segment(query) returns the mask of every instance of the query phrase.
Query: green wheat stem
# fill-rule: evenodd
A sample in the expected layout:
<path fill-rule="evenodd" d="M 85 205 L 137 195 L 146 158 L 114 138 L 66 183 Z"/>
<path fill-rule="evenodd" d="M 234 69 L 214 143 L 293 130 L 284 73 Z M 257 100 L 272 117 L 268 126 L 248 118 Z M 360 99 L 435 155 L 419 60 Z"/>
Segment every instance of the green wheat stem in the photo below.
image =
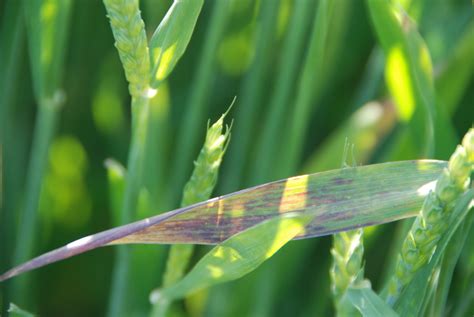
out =
<path fill-rule="evenodd" d="M 128 159 L 126 182 L 121 212 L 120 223 L 123 224 L 131 222 L 134 218 L 134 211 L 136 210 L 140 188 L 142 183 L 143 165 L 145 157 L 146 149 L 145 150 L 149 110 L 147 99 L 138 99 L 132 98 L 133 117 L 132 130 L 132 137 Z M 110 297 L 108 316 L 118 316 L 125 311 L 127 306 L 126 301 L 130 263 L 130 251 L 128 246 L 118 246 L 116 262 L 113 273 L 113 279 Z"/>
<path fill-rule="evenodd" d="M 0 270 L 4 270 L 12 264 L 13 245 L 12 241 L 15 233 L 16 225 L 14 209 L 14 202 L 16 197 L 22 192 L 18 180 L 20 175 L 18 168 L 24 168 L 20 165 L 14 164 L 15 160 L 15 153 L 18 142 L 17 138 L 8 138 L 7 135 L 15 135 L 16 128 L 13 112 L 14 106 L 18 92 L 23 91 L 23 85 L 21 80 L 20 71 L 24 55 L 23 51 L 25 35 L 24 18 L 22 14 L 22 3 L 10 1 L 4 5 L 4 17 L 0 32 L 0 37 L 4 40 L 0 49 L 0 59 L 5 66 L 4 70 L 0 75 L 0 110 L 0 168 L 4 173 L 0 182 L 1 191 L 0 196 L 0 247 L 3 251 L 3 255 L 0 259 Z M 10 302 L 10 288 L 4 287 L 0 298 L 0 302 L 6 303 Z M 0 307 L 0 315 L 6 314 L 6 306 L 2 310 Z"/>
<path fill-rule="evenodd" d="M 230 127 L 223 131 L 224 127 L 223 122 L 226 114 L 223 114 L 212 126 L 208 127 L 204 144 L 197 159 L 194 163 L 195 167 L 191 176 L 184 188 L 183 196 L 181 204 L 182 207 L 209 199 L 216 184 L 219 170 L 230 136 Z M 163 277 L 163 287 L 168 287 L 180 280 L 183 276 L 188 265 L 194 249 L 194 245 L 173 245 L 170 250 L 169 256 L 167 261 L 165 273 Z M 151 316 L 165 316 L 168 308 L 171 302 L 168 299 L 164 298 L 154 303 Z"/>
<path fill-rule="evenodd" d="M 35 242 L 36 230 L 36 225 L 38 217 L 37 213 L 43 176 L 47 166 L 49 146 L 53 138 L 59 115 L 59 111 L 64 101 L 63 95 L 58 93 L 57 97 L 40 102 L 36 119 L 30 159 L 28 167 L 27 177 L 25 191 L 25 205 L 20 216 L 20 224 L 17 234 L 17 242 L 15 251 L 13 257 L 13 263 L 20 263 L 25 261 L 32 255 Z M 13 284 L 13 296 L 25 296 L 27 285 L 27 278 L 20 278 Z"/>
<path fill-rule="evenodd" d="M 470 175 L 474 167 L 474 129 L 470 129 L 463 139 L 462 144 L 458 146 L 450 158 L 448 165 L 443 171 L 436 182 L 436 186 L 434 190 L 429 193 L 425 200 L 420 213 L 415 220 L 408 234 L 403 243 L 399 256 L 398 256 L 394 274 L 390 280 L 388 285 L 387 302 L 393 305 L 399 297 L 403 289 L 413 278 L 415 274 L 421 267 L 427 263 L 435 250 L 438 242 L 446 230 L 447 220 L 457 199 L 468 187 L 470 183 Z"/>
<path fill-rule="evenodd" d="M 147 41 L 144 24 L 140 12 L 137 0 L 104 0 L 115 42 L 129 86 L 129 90 L 132 97 L 132 135 L 127 166 L 127 175 L 121 213 L 120 223 L 127 223 L 133 221 L 143 178 L 143 166 L 145 158 L 149 116 L 149 104 L 153 92 L 149 87 L 150 64 Z M 108 312 L 108 316 L 120 316 L 126 312 L 127 304 L 126 298 L 129 280 L 130 258 L 130 251 L 127 246 L 120 246 L 117 250 L 117 257 L 113 275 L 113 279 Z"/>
<path fill-rule="evenodd" d="M 24 205 L 19 216 L 18 229 L 16 233 L 16 243 L 13 258 L 14 263 L 19 263 L 25 261 L 32 256 L 36 240 L 38 213 L 38 208 L 44 174 L 48 164 L 48 150 L 53 139 L 59 117 L 60 111 L 65 101 L 65 94 L 60 88 L 61 75 L 64 59 L 65 45 L 71 1 L 64 1 L 60 3 L 57 11 L 48 19 L 41 19 L 40 11 L 44 10 L 45 1 L 36 0 L 23 3 L 23 16 L 26 20 L 26 27 L 28 39 L 28 45 L 34 95 L 38 106 L 38 111 L 36 116 L 29 163 L 26 177 Z M 13 283 L 12 292 L 14 299 L 19 299 L 29 300 L 29 293 L 31 288 L 28 282 L 28 277 L 22 277 Z M 40 60 L 39 56 L 45 56 L 48 51 L 50 59 L 44 59 Z M 56 38 L 54 42 L 49 40 L 52 37 Z"/>

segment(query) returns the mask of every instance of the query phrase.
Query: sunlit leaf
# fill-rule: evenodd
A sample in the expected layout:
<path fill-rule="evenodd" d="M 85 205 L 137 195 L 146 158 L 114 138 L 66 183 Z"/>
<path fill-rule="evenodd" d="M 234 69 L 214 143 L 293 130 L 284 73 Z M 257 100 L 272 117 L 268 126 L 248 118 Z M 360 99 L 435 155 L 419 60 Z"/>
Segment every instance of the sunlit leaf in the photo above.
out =
<path fill-rule="evenodd" d="M 205 287 L 239 278 L 247 274 L 252 271 L 269 258 L 285 244 L 296 236 L 303 233 L 305 229 L 305 225 L 311 221 L 312 216 L 306 214 L 296 213 L 287 213 L 262 222 L 231 237 L 215 247 L 200 260 L 190 272 L 190 273 L 177 283 L 161 291 L 155 293 L 158 297 L 162 296 L 166 298 L 180 298 Z"/>
<path fill-rule="evenodd" d="M 442 161 L 422 160 L 414 161 L 394 162 L 334 170 L 320 173 L 298 176 L 254 187 L 192 205 L 83 238 L 34 259 L 11 270 L 0 277 L 3 280 L 38 267 L 105 245 L 131 243 L 172 243 L 217 244 L 240 232 L 261 222 L 289 212 L 298 212 L 311 216 L 313 220 L 307 225 L 304 232 L 297 235 L 298 239 L 320 236 L 360 227 L 384 223 L 416 215 L 426 195 L 433 186 L 437 177 L 446 163 Z"/>
<path fill-rule="evenodd" d="M 434 152 L 438 158 L 449 155 L 456 144 L 454 130 L 446 115 L 446 110 L 437 103 L 435 93 L 433 78 L 433 67 L 428 49 L 424 41 L 418 32 L 414 21 L 398 6 L 392 5 L 388 0 L 367 0 L 375 30 L 386 57 L 385 77 L 388 88 L 396 103 L 399 116 L 402 122 L 408 123 L 411 130 L 411 136 L 419 148 L 424 149 L 425 154 L 433 155 Z M 436 149 L 433 143 L 436 139 Z"/>
<path fill-rule="evenodd" d="M 203 4 L 203 0 L 175 0 L 151 38 L 149 46 L 152 65 L 151 81 L 151 85 L 154 89 L 169 75 L 176 64 L 183 54 L 189 42 Z"/>

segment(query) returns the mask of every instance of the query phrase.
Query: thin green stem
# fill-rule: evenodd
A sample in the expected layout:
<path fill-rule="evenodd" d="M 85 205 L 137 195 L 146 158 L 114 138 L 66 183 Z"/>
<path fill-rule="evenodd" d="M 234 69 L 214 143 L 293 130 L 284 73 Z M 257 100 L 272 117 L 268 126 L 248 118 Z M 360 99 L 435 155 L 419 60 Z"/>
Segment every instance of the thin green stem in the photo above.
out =
<path fill-rule="evenodd" d="M 16 249 L 13 258 L 15 263 L 20 263 L 26 261 L 32 256 L 36 239 L 38 212 L 37 213 L 43 176 L 48 162 L 48 152 L 49 146 L 52 140 L 58 119 L 60 106 L 63 101 L 61 97 L 43 101 L 38 108 L 38 112 L 36 119 L 31 152 L 28 168 L 25 192 L 25 205 L 20 214 L 18 231 L 16 237 Z M 27 279 L 21 276 L 15 283 L 13 287 L 13 295 L 16 299 L 25 297 L 28 292 Z"/>
<path fill-rule="evenodd" d="M 44 172 L 47 166 L 49 146 L 53 138 L 59 115 L 59 111 L 65 100 L 64 94 L 60 89 L 61 73 L 64 60 L 67 29 L 70 9 L 70 1 L 63 1 L 59 3 L 55 11 L 48 19 L 44 19 L 40 13 L 44 10 L 45 5 L 44 1 L 37 0 L 33 1 L 22 2 L 21 16 L 25 18 L 28 34 L 28 44 L 33 87 L 38 108 L 36 119 L 25 188 L 24 206 L 20 213 L 16 238 L 16 249 L 13 256 L 13 261 L 17 263 L 25 261 L 33 255 L 37 229 L 38 208 Z M 28 295 L 30 289 L 27 278 L 23 277 L 13 283 L 12 293 L 16 300 L 20 298 L 26 301 L 30 299 Z"/>
<path fill-rule="evenodd" d="M 120 223 L 128 223 L 133 220 L 137 204 L 140 187 L 142 182 L 143 164 L 145 158 L 147 130 L 148 122 L 149 102 L 149 98 L 132 98 L 132 137 L 129 154 L 127 168 L 126 184 L 122 206 Z M 108 316 L 118 316 L 122 315 L 126 312 L 127 304 L 126 297 L 129 280 L 130 256 L 130 250 L 128 246 L 118 246 L 117 253 L 116 264 L 114 268 L 112 285 L 108 312 Z"/>
<path fill-rule="evenodd" d="M 13 242 L 16 226 L 14 207 L 17 197 L 21 191 L 21 175 L 18 170 L 21 166 L 14 164 L 16 158 L 18 141 L 16 133 L 17 129 L 13 122 L 13 106 L 20 87 L 20 62 L 24 57 L 23 51 L 25 32 L 22 10 L 22 3 L 15 1 L 8 1 L 4 7 L 4 18 L 0 35 L 2 39 L 0 47 L 0 63 L 6 67 L 0 75 L 0 88 L 1 92 L 0 105 L 0 169 L 3 173 L 0 179 L 0 219 L 0 248 L 3 254 L 0 258 L 0 270 L 3 271 L 12 265 Z M 3 284 L 0 288 L 0 302 L 6 303 L 10 302 L 10 288 Z M 0 315 L 7 315 L 7 304 L 0 308 Z"/>
<path fill-rule="evenodd" d="M 169 90 L 166 83 L 161 83 L 156 96 L 150 100 L 150 112 L 148 128 L 149 128 L 147 142 L 148 141 L 145 165 L 146 175 L 144 175 L 144 181 L 150 195 L 150 210 L 148 210 L 146 216 L 153 215 L 158 211 L 164 210 L 163 203 L 167 185 L 166 180 L 164 176 L 167 162 L 165 154 L 168 150 L 169 136 L 169 113 L 170 109 L 169 98 Z"/>
<path fill-rule="evenodd" d="M 387 301 L 391 306 L 396 302 L 405 286 L 409 284 L 418 270 L 429 261 L 442 235 L 446 230 L 447 221 L 457 200 L 464 191 L 468 188 L 470 181 L 470 175 L 474 167 L 474 129 L 470 129 L 463 139 L 462 145 L 459 145 L 449 160 L 448 167 L 443 170 L 436 183 L 436 187 L 426 198 L 420 213 L 415 220 L 410 231 L 404 241 L 397 260 L 395 271 L 388 285 L 387 292 Z"/>
<path fill-rule="evenodd" d="M 191 177 L 184 189 L 181 205 L 182 207 L 186 206 L 209 199 L 216 184 L 219 170 L 223 156 L 226 150 L 230 135 L 230 128 L 223 132 L 224 126 L 223 122 L 226 114 L 223 114 L 217 122 L 207 129 L 206 139 L 199 155 L 195 163 L 195 167 Z M 171 286 L 177 282 L 182 278 L 189 263 L 194 249 L 194 245 L 173 245 L 170 250 L 165 273 L 163 277 L 163 287 L 166 288 Z M 155 301 L 152 309 L 151 316 L 158 317 L 164 317 L 171 303 L 171 299 L 166 298 Z"/>
<path fill-rule="evenodd" d="M 140 190 L 143 184 L 143 167 L 145 159 L 149 118 L 149 106 L 153 91 L 149 89 L 150 77 L 150 63 L 148 47 L 144 24 L 140 13 L 138 0 L 104 0 L 115 42 L 129 86 L 129 90 L 132 97 L 131 109 L 132 113 L 132 135 L 128 158 L 126 182 L 122 205 L 120 223 L 125 224 L 134 220 Z M 129 308 L 127 304 L 127 292 L 129 288 L 131 256 L 128 246 L 122 246 L 117 249 L 117 256 L 113 274 L 113 279 L 108 311 L 109 316 L 117 316 L 126 315 Z"/>

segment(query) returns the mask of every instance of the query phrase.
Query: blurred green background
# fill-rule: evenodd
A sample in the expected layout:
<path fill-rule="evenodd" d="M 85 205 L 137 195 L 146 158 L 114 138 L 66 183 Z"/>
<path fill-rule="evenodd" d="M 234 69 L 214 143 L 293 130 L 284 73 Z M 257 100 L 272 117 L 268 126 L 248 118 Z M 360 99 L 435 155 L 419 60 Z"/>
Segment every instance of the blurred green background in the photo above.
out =
<path fill-rule="evenodd" d="M 215 196 L 280 178 L 341 167 L 345 137 L 355 144 L 354 155 L 357 164 L 427 157 L 446 160 L 461 136 L 473 125 L 474 111 L 474 28 L 472 4 L 467 0 L 447 1 L 400 1 L 399 5 L 412 17 L 431 54 L 437 106 L 445 112 L 446 122 L 436 128 L 439 137 L 454 131 L 454 143 L 447 138 L 427 140 L 445 150 L 427 154 L 417 143 L 416 127 L 425 125 L 423 116 L 403 117 L 403 105 L 395 105 L 385 79 L 403 94 L 409 85 L 401 67 L 396 66 L 384 76 L 385 59 L 364 1 L 336 0 L 325 15 L 326 31 L 316 27 L 319 0 L 215 0 L 206 1 L 187 50 L 165 85 L 160 88 L 158 97 L 152 108 L 152 136 L 148 149 L 145 189 L 141 194 L 137 217 L 141 218 L 178 207 L 183 186 L 189 176 L 205 135 L 208 120 L 214 121 L 226 110 L 235 96 L 237 100 L 228 117 L 233 119 L 232 136 L 221 170 Z M 105 159 L 112 158 L 126 166 L 130 139 L 130 100 L 125 79 L 103 4 L 97 0 L 72 0 L 66 37 L 65 60 L 60 83 L 66 99 L 56 124 L 41 188 L 34 254 L 43 253 L 78 238 L 116 225 L 118 217 L 109 194 Z M 222 285 L 189 298 L 179 306 L 193 316 L 324 316 L 332 313 L 329 285 L 330 237 L 290 242 L 259 269 L 240 280 Z M 4 271 L 12 266 L 19 209 L 24 207 L 25 184 L 37 107 L 33 86 L 24 13 L 16 0 L 0 2 L 0 46 L 2 166 L 0 232 L 0 271 Z M 3 310 L 10 301 L 42 316 L 100 316 L 105 314 L 110 290 L 114 252 L 113 247 L 106 247 L 32 272 L 29 293 L 14 299 L 7 297 L 8 282 L 1 285 Z M 130 291 L 131 315 L 144 316 L 149 309 L 148 296 L 151 289 L 160 285 L 167 246 L 134 246 L 141 254 Z M 366 230 L 366 274 L 377 290 L 384 280 L 393 237 L 398 231 L 399 223 Z M 455 272 L 450 304 L 455 303 L 456 295 L 465 292 L 474 276 L 474 243 L 472 234 Z M 148 35 L 152 34 L 171 5 L 171 1 L 141 0 L 140 4 Z M 194 261 L 207 251 L 207 247 L 200 247 Z"/>

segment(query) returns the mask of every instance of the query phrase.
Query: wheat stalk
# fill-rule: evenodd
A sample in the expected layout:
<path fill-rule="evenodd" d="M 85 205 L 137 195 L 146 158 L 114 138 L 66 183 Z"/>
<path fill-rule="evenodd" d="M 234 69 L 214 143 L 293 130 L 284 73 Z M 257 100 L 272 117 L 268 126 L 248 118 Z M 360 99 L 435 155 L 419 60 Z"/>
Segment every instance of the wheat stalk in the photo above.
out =
<path fill-rule="evenodd" d="M 474 129 L 470 129 L 463 139 L 462 144 L 458 146 L 450 158 L 447 169 L 446 167 L 437 180 L 435 190 L 428 195 L 425 200 L 420 213 L 415 220 L 402 246 L 401 252 L 398 256 L 394 274 L 389 282 L 387 302 L 393 305 L 400 295 L 402 290 L 413 278 L 415 274 L 421 267 L 427 263 L 435 250 L 438 242 L 445 231 L 449 222 L 447 221 L 458 197 L 467 189 L 470 183 L 470 175 L 474 165 Z"/>
<path fill-rule="evenodd" d="M 224 130 L 224 119 L 227 113 L 225 113 L 211 126 L 208 125 L 205 141 L 197 159 L 194 163 L 195 167 L 191 176 L 184 188 L 183 196 L 181 206 L 186 206 L 209 199 L 216 184 L 217 179 L 220 166 L 228 144 L 230 136 L 230 126 Z M 163 279 L 163 287 L 168 287 L 180 280 L 183 276 L 188 265 L 194 249 L 194 245 L 173 245 L 170 250 Z M 171 302 L 165 298 L 158 300 L 153 299 L 159 297 L 160 291 L 156 290 L 151 294 L 151 298 L 154 305 L 153 309 L 152 316 L 164 316 Z"/>

